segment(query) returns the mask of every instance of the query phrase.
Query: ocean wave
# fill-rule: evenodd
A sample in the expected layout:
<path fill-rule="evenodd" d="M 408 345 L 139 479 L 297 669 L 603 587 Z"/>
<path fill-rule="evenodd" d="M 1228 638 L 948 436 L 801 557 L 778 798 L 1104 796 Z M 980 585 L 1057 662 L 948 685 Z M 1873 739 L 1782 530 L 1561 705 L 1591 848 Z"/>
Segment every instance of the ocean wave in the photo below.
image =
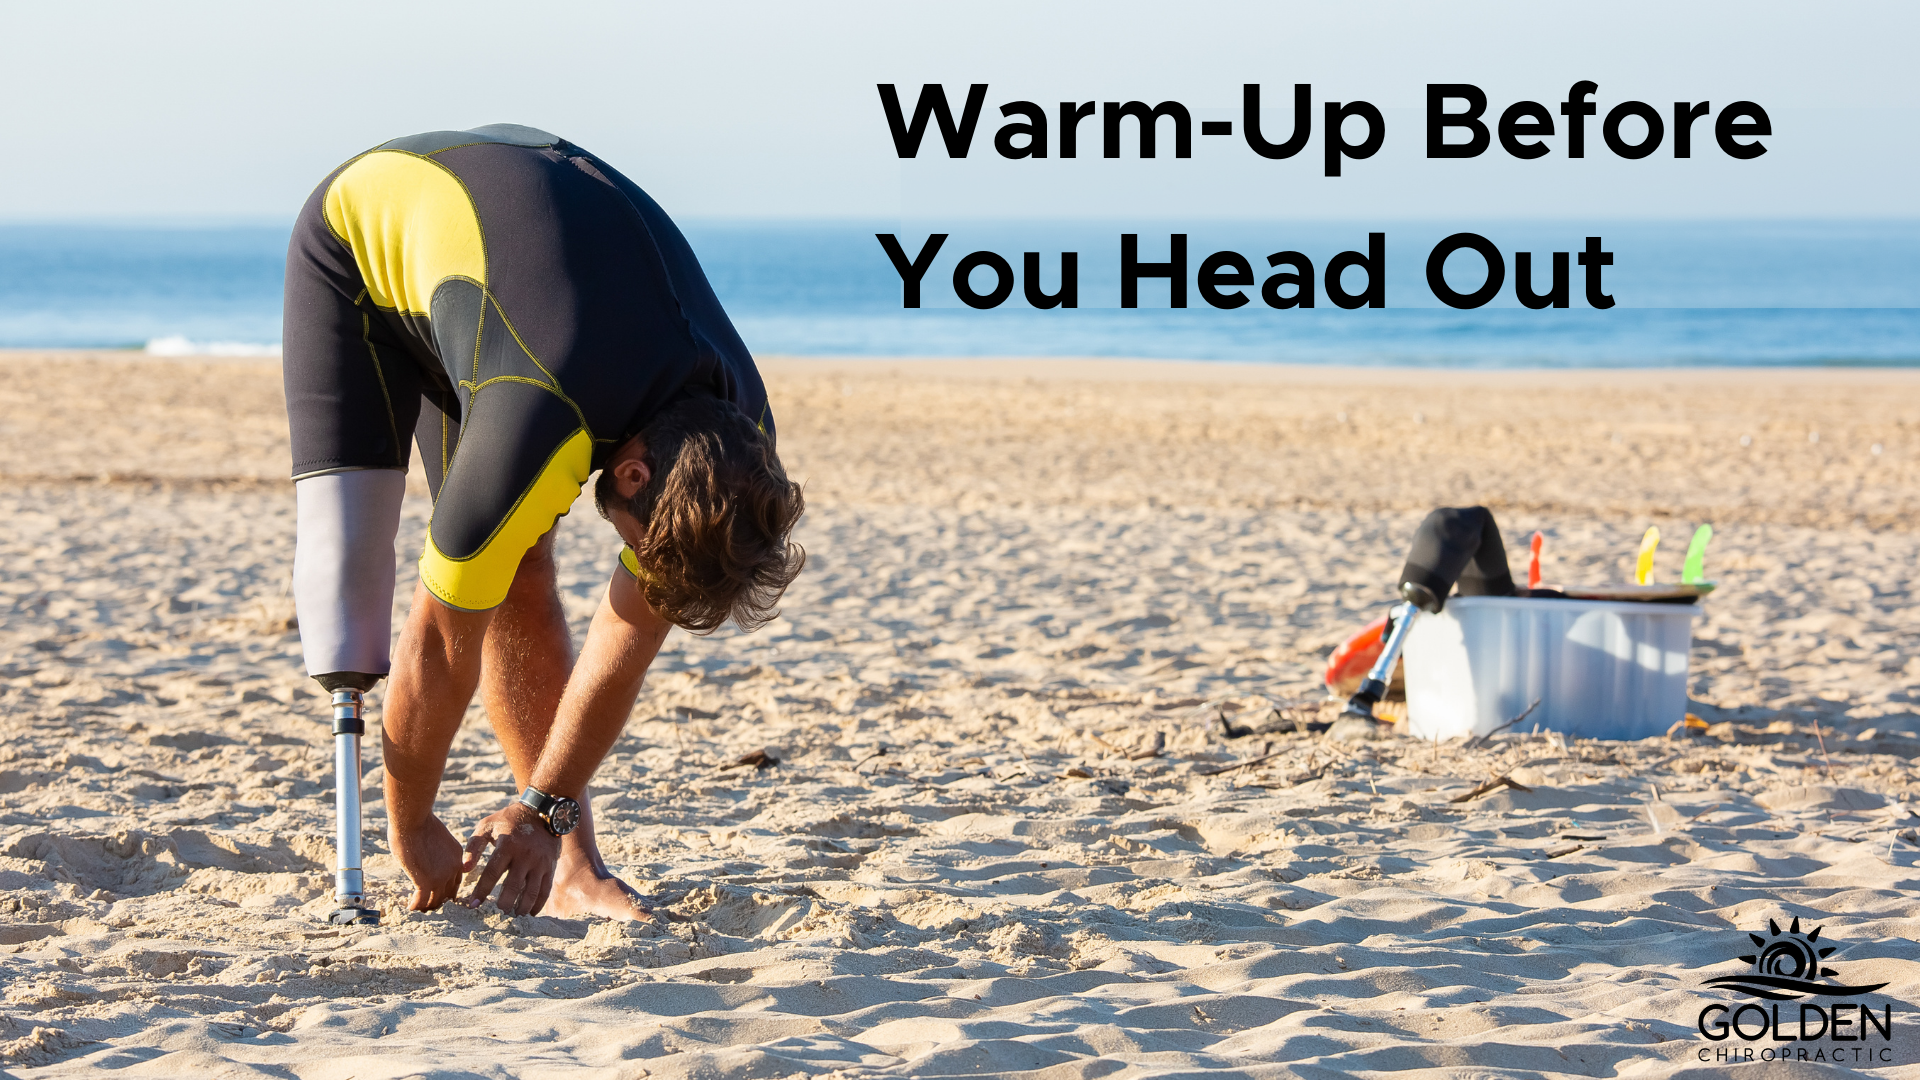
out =
<path fill-rule="evenodd" d="M 282 351 L 279 343 L 259 343 L 224 341 L 195 342 L 179 334 L 150 339 L 145 346 L 145 353 L 156 356 L 279 357 Z"/>

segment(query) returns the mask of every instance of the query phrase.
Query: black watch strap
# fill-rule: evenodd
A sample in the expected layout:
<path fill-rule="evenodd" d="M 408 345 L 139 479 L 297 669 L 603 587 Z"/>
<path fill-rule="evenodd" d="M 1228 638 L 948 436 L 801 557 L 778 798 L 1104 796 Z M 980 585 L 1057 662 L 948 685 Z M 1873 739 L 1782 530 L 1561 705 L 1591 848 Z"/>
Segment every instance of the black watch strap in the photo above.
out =
<path fill-rule="evenodd" d="M 575 800 L 562 796 L 553 796 L 528 786 L 517 800 L 535 811 L 547 826 L 549 832 L 556 836 L 565 836 L 576 828 L 580 819 L 580 806 Z"/>
<path fill-rule="evenodd" d="M 546 794 L 528 785 L 517 800 L 533 809 L 544 818 L 548 816 L 559 801 L 558 797 Z"/>

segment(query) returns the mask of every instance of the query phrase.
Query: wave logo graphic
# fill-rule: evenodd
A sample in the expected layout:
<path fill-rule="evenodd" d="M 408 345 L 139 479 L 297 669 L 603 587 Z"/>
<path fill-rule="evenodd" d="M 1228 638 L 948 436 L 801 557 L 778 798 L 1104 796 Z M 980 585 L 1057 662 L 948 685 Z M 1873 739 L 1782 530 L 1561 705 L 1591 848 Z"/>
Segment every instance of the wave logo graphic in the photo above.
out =
<path fill-rule="evenodd" d="M 1816 980 L 1836 977 L 1837 971 L 1822 964 L 1837 948 L 1818 944 L 1821 927 L 1802 933 L 1797 916 L 1786 931 L 1782 931 L 1775 920 L 1768 919 L 1769 937 L 1750 932 L 1749 937 L 1759 949 L 1757 953 L 1736 958 L 1751 965 L 1751 971 L 1707 980 L 1706 985 L 1718 989 L 1729 990 L 1768 1000 L 1785 1001 L 1805 996 L 1846 997 L 1869 993 L 1881 989 L 1887 983 L 1853 986 Z"/>

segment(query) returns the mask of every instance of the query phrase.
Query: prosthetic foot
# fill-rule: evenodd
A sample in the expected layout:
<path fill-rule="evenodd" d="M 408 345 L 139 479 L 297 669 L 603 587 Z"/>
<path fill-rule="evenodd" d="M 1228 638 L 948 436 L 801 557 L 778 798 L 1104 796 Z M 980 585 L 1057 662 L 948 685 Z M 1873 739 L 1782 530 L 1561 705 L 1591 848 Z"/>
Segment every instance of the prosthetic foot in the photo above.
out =
<path fill-rule="evenodd" d="M 362 758 L 361 741 L 365 733 L 364 695 L 382 676 L 350 672 L 336 672 L 313 676 L 332 696 L 332 725 L 335 747 L 336 810 L 336 898 L 341 906 L 329 916 L 329 922 L 338 925 L 378 925 L 380 912 L 367 907 L 362 859 L 362 819 L 361 796 Z"/>

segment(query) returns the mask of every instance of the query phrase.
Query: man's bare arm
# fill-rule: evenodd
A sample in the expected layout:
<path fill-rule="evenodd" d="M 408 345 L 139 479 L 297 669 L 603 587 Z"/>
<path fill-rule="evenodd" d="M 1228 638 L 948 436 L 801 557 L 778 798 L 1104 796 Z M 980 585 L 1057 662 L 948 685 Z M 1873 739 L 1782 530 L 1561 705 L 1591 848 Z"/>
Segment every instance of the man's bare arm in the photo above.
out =
<path fill-rule="evenodd" d="M 579 800 L 624 727 L 650 665 L 673 625 L 651 611 L 632 576 L 616 570 L 593 620 L 549 734 L 530 777 L 529 785 L 544 793 Z M 500 907 L 522 914 L 539 911 L 549 893 L 558 847 L 530 809 L 517 802 L 483 820 L 465 848 L 471 861 L 492 844 L 495 850 L 465 902 L 477 905 L 500 883 Z"/>
<path fill-rule="evenodd" d="M 540 791 L 580 799 L 596 770 L 619 737 L 641 689 L 645 675 L 673 625 L 653 612 L 641 593 L 635 580 L 623 571 L 616 571 L 595 615 L 551 732 L 529 782 Z"/>
<path fill-rule="evenodd" d="M 387 811 L 396 855 L 417 889 L 411 910 L 434 910 L 458 895 L 460 878 L 473 860 L 463 858 L 459 843 L 432 812 L 450 747 L 481 675 L 482 642 L 493 613 L 460 611 L 443 604 L 422 586 L 417 586 L 407 621 L 396 646 L 383 717 L 383 760 Z"/>

